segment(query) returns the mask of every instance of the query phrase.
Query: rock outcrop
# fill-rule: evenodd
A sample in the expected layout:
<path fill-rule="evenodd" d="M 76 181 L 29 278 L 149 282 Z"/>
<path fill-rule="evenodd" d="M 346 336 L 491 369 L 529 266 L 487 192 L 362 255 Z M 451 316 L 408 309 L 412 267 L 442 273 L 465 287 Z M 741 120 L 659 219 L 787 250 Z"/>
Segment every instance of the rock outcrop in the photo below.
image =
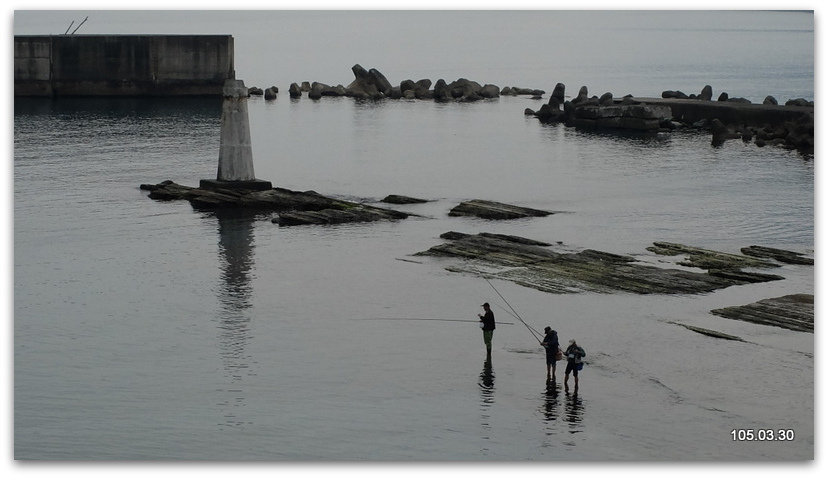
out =
<path fill-rule="evenodd" d="M 814 333 L 814 296 L 810 294 L 793 294 L 775 298 L 762 300 L 748 305 L 728 307 L 712 310 L 711 313 L 729 319 L 745 321 L 753 323 L 784 328 L 790 330 Z"/>
<path fill-rule="evenodd" d="M 742 338 L 728 334 L 700 327 L 672 322 L 667 322 L 677 325 L 681 326 L 687 329 L 700 334 L 716 338 L 727 340 L 737 341 L 744 342 Z"/>
<path fill-rule="evenodd" d="M 780 276 L 744 271 L 745 268 L 760 269 L 777 268 L 779 264 L 756 257 L 720 252 L 681 244 L 665 242 L 655 242 L 653 246 L 647 247 L 648 251 L 661 255 L 672 256 L 684 256 L 684 260 L 677 263 L 686 267 L 694 267 L 707 270 L 710 275 L 742 281 L 746 283 L 759 282 L 784 279 Z"/>
<path fill-rule="evenodd" d="M 769 258 L 787 264 L 814 265 L 814 259 L 812 258 L 805 257 L 804 254 L 790 251 L 767 247 L 755 245 L 743 248 L 740 250 L 745 255 L 762 258 Z"/>
<path fill-rule="evenodd" d="M 550 249 L 550 244 L 521 237 L 482 233 L 474 235 L 450 232 L 439 236 L 449 242 L 434 246 L 427 251 L 419 252 L 415 256 L 435 256 L 462 259 L 460 263 L 446 267 L 448 271 L 473 274 L 513 281 L 521 285 L 552 293 L 600 292 L 604 293 L 625 292 L 640 294 L 669 294 L 680 293 L 693 294 L 707 292 L 731 286 L 783 279 L 778 276 L 753 273 L 738 274 L 735 269 L 726 274 L 694 272 L 686 270 L 657 267 L 641 263 L 632 257 L 593 250 L 586 250 L 579 252 L 557 252 Z"/>
<path fill-rule="evenodd" d="M 280 225 L 321 224 L 335 224 L 349 222 L 365 222 L 383 220 L 398 220 L 408 218 L 410 214 L 398 211 L 327 197 L 313 191 L 299 192 L 281 188 L 274 188 L 263 191 L 232 189 L 208 189 L 183 186 L 168 180 L 155 185 L 141 184 L 140 189 L 149 191 L 149 198 L 157 200 L 188 200 L 195 208 L 209 210 L 232 208 L 244 208 L 275 212 L 279 215 L 271 221 Z"/>
<path fill-rule="evenodd" d="M 474 200 L 466 201 L 451 209 L 448 216 L 473 216 L 485 219 L 492 219 L 503 220 L 533 217 L 544 217 L 553 214 L 552 212 L 500 203 L 492 201 L 479 200 Z"/>
<path fill-rule="evenodd" d="M 406 204 L 412 204 L 425 203 L 429 200 L 400 195 L 389 195 L 383 198 L 381 202 L 392 204 L 399 204 L 397 205 Z"/>

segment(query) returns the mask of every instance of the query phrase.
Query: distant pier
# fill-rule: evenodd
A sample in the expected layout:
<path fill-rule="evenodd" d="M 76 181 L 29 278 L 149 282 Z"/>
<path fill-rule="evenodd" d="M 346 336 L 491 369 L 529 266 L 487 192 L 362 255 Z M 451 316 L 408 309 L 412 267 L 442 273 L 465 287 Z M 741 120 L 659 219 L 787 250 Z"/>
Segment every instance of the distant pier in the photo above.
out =
<path fill-rule="evenodd" d="M 235 78 L 234 63 L 234 38 L 230 35 L 47 35 L 43 36 L 14 36 L 14 96 L 162 96 L 221 95 L 225 80 Z"/>

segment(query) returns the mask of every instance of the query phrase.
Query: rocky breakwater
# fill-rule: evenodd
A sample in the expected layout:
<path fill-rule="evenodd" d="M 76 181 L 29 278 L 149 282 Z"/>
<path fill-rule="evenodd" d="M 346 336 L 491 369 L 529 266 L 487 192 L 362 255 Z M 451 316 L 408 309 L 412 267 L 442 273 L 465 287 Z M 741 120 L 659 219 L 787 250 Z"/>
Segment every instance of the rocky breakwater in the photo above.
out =
<path fill-rule="evenodd" d="M 203 188 L 184 186 L 168 180 L 158 184 L 141 184 L 140 189 L 148 191 L 151 199 L 163 201 L 176 200 L 188 200 L 194 208 L 205 210 L 214 210 L 236 208 L 276 212 L 277 216 L 271 222 L 284 226 L 315 224 L 334 224 L 350 222 L 366 222 L 384 220 L 400 220 L 409 217 L 408 213 L 327 197 L 313 191 L 298 192 L 282 188 L 276 188 L 260 191 L 239 189 Z"/>
<path fill-rule="evenodd" d="M 430 79 L 422 79 L 415 81 L 408 79 L 397 85 L 392 84 L 381 72 L 374 68 L 367 70 L 357 63 L 351 68 L 355 78 L 348 86 L 339 85 L 333 86 L 319 82 L 304 82 L 301 86 L 297 83 L 292 83 L 288 90 L 291 98 L 301 98 L 306 91 L 309 99 L 318 99 L 325 97 L 336 97 L 343 96 L 363 100 L 400 99 L 416 99 L 440 101 L 460 101 L 464 102 L 495 98 L 501 95 L 524 95 L 539 96 L 544 94 L 544 90 L 518 87 L 506 87 L 502 89 L 492 84 L 481 84 L 475 81 L 461 78 L 449 83 L 442 78 L 433 83 Z"/>
<path fill-rule="evenodd" d="M 576 97 L 568 101 L 564 101 L 565 86 L 558 82 L 549 101 L 536 111 L 527 108 L 523 113 L 534 116 L 544 123 L 563 123 L 567 126 L 592 130 L 601 129 L 624 130 L 651 132 L 669 128 L 672 113 L 669 107 L 652 105 L 629 96 L 617 101 L 609 91 L 600 97 L 594 96 L 590 97 L 586 86 L 581 87 Z"/>

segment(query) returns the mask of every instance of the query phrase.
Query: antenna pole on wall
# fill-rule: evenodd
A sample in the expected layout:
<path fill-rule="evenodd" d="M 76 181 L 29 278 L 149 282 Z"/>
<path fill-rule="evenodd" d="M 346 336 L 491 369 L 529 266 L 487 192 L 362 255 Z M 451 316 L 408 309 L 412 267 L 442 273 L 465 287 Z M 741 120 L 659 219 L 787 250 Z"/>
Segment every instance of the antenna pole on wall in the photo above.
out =
<path fill-rule="evenodd" d="M 73 35 L 88 19 L 88 15 L 72 32 Z M 71 25 L 70 26 L 71 28 Z"/>

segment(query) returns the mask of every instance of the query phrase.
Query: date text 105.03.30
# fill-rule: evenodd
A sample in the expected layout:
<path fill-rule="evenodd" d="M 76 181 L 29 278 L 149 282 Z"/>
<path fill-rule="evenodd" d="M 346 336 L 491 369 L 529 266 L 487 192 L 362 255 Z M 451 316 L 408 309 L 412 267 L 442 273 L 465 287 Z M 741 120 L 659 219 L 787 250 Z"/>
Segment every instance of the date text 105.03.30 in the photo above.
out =
<path fill-rule="evenodd" d="M 795 438 L 795 434 L 794 430 L 790 429 L 733 429 L 730 433 L 733 441 L 793 441 Z"/>

